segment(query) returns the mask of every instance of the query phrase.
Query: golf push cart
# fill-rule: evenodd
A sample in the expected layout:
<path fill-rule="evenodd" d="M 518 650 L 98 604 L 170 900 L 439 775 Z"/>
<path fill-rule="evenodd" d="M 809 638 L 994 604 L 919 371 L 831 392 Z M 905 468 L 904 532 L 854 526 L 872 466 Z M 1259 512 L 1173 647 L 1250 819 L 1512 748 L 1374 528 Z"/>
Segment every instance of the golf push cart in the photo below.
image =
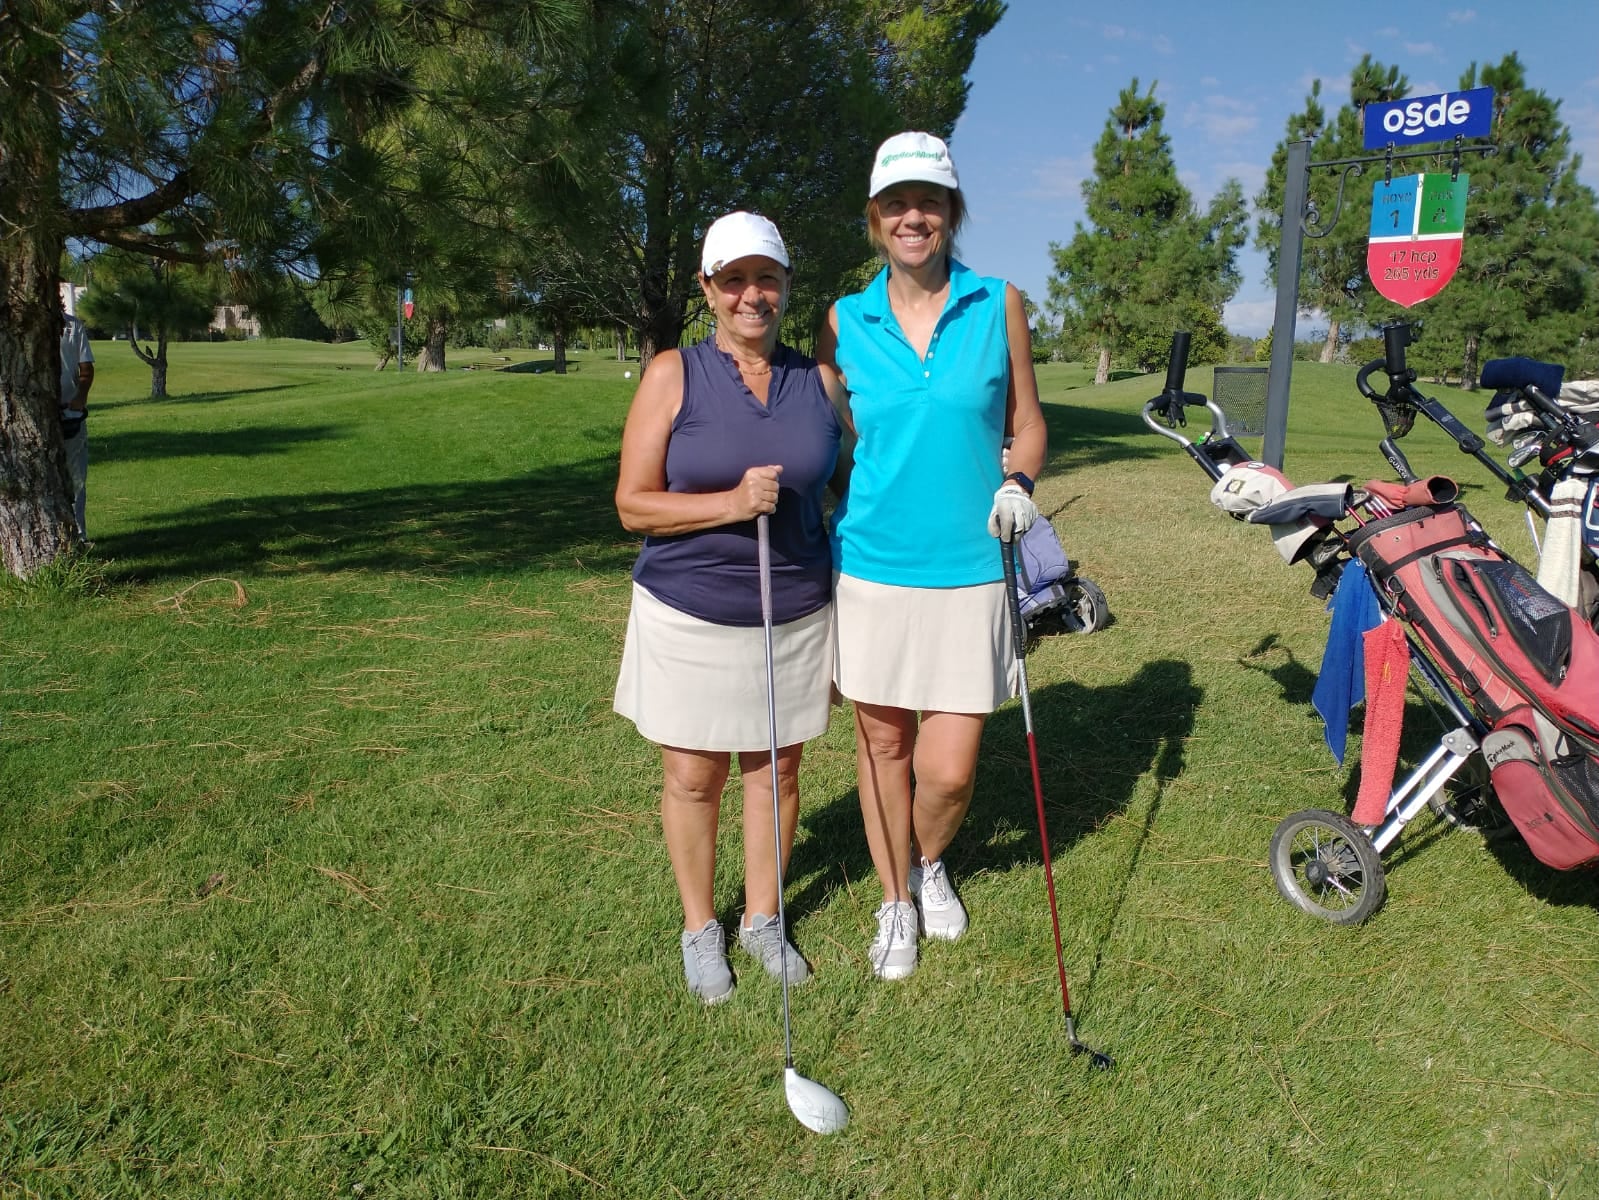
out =
<path fill-rule="evenodd" d="M 1494 543 L 1457 500 L 1458 488 L 1444 477 L 1418 479 L 1397 443 L 1418 410 L 1443 425 L 1467 449 L 1466 432 L 1442 406 L 1416 392 L 1404 356 L 1412 330 L 1400 323 L 1384 328 L 1385 358 L 1362 369 L 1359 388 L 1381 411 L 1388 434 L 1379 445 L 1401 482 L 1335 483 L 1296 488 L 1278 472 L 1252 459 L 1230 433 L 1222 408 L 1203 395 L 1183 391 L 1189 335 L 1175 335 L 1164 391 L 1144 405 L 1143 421 L 1155 432 L 1178 443 L 1213 481 L 1212 500 L 1236 519 L 1268 526 L 1284 560 L 1310 564 L 1313 596 L 1334 596 L 1335 628 L 1344 602 L 1372 613 L 1376 627 L 1392 617 L 1400 671 L 1382 706 L 1394 721 L 1373 731 L 1373 698 L 1368 694 L 1362 794 L 1353 816 L 1316 808 L 1286 816 L 1271 838 L 1269 861 L 1277 890 L 1302 911 L 1340 925 L 1360 922 L 1378 910 L 1387 892 L 1382 856 L 1424 807 L 1454 819 L 1504 812 L 1539 860 L 1560 871 L 1599 863 L 1599 635 L 1574 607 L 1551 594 Z M 1407 664 L 1446 728 L 1433 749 L 1385 796 L 1398 752 L 1398 718 L 1403 709 Z M 1474 760 L 1488 768 L 1474 800 L 1448 797 L 1445 788 Z M 1185 406 L 1203 406 L 1211 413 L 1212 429 L 1194 441 L 1179 433 Z M 1391 388 L 1379 395 L 1368 381 L 1379 367 L 1388 373 Z"/>

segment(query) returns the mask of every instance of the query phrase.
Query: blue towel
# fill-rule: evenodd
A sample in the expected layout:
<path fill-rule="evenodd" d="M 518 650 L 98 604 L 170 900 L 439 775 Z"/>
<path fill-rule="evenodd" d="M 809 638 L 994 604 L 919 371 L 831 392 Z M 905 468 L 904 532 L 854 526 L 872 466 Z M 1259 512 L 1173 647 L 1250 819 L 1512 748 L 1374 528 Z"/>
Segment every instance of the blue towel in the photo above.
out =
<path fill-rule="evenodd" d="M 1326 741 L 1337 762 L 1342 766 L 1346 747 L 1350 709 L 1365 698 L 1363 633 L 1383 621 L 1383 613 L 1364 566 L 1359 560 L 1347 562 L 1327 607 L 1333 614 L 1319 674 L 1312 696 L 1312 704 L 1324 720 Z"/>

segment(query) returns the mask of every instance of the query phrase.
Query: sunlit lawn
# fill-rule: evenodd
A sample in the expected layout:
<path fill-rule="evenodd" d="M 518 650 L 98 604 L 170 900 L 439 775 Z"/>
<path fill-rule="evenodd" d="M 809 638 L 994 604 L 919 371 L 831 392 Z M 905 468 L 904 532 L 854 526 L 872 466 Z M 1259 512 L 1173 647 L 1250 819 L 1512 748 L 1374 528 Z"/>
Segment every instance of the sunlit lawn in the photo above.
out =
<path fill-rule="evenodd" d="M 825 1140 L 801 1130 L 784 1107 L 778 989 L 743 960 L 733 1001 L 705 1011 L 682 988 L 678 903 L 658 830 L 655 752 L 609 709 L 636 546 L 611 509 L 619 431 L 638 365 L 582 354 L 569 377 L 506 371 L 488 351 L 452 352 L 447 376 L 373 374 L 366 349 L 281 342 L 175 347 L 170 400 L 148 401 L 148 375 L 123 345 L 97 344 L 89 523 L 106 589 L 11 599 L 0 623 L 0 1195 L 1030 1197 L 1578 1197 L 1599 1195 L 1599 920 L 1593 876 L 1550 873 L 1520 848 L 1419 820 L 1390 861 L 1388 906 L 1359 929 L 1319 925 L 1276 897 L 1265 862 L 1272 828 L 1292 810 L 1348 804 L 1355 780 L 1331 761 L 1308 701 L 1328 618 L 1262 532 L 1221 517 L 1195 464 L 1136 420 L 1156 377 L 1091 388 L 1083 365 L 1041 367 L 1053 458 L 1038 494 L 1073 558 L 1107 593 L 1116 621 L 1101 634 L 1043 641 L 1029 664 L 1078 1032 L 1119 1060 L 1105 1075 L 1070 1056 L 1063 1032 L 1020 711 L 1010 704 L 990 722 L 972 817 L 948 857 L 974 922 L 965 941 L 927 946 L 917 974 L 893 986 L 872 981 L 864 959 L 878 895 L 860 830 L 848 710 L 808 752 L 788 911 L 817 979 L 793 995 L 796 1063 L 851 1104 L 852 1125 Z M 1298 367 L 1286 470 L 1301 482 L 1379 473 L 1380 422 L 1353 390 L 1353 368 Z M 1406 445 L 1419 469 L 1454 471 L 1489 529 L 1519 547 L 1521 514 L 1440 435 L 1420 428 Z M 725 823 L 717 899 L 731 923 L 742 892 L 736 807 Z M 1418 700 L 1407 719 L 1419 747 L 1429 719 Z M 1477 398 L 1442 396 L 1478 426 Z"/>

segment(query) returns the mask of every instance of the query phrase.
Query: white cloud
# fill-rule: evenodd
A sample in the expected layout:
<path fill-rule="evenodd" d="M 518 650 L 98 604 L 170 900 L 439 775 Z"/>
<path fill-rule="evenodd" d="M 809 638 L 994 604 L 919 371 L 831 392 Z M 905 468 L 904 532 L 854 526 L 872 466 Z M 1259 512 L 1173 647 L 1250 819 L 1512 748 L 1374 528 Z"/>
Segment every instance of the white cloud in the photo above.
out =
<path fill-rule="evenodd" d="M 1203 86 L 1209 88 L 1220 87 L 1221 81 L 1215 76 L 1206 75 L 1201 77 L 1199 83 Z"/>
<path fill-rule="evenodd" d="M 1073 157 L 1058 157 L 1045 160 L 1031 170 L 1032 185 L 1023 189 L 1023 195 L 1031 199 L 1048 200 L 1068 200 L 1074 203 L 1081 203 L 1081 188 L 1083 181 L 1092 175 L 1094 168 L 1092 151 Z"/>
<path fill-rule="evenodd" d="M 1387 26 L 1376 31 L 1376 35 L 1380 38 L 1392 40 L 1400 37 L 1401 32 L 1397 27 L 1391 26 Z"/>
<path fill-rule="evenodd" d="M 1183 112 L 1182 121 L 1183 126 L 1201 130 L 1206 137 L 1219 141 L 1234 141 L 1253 133 L 1259 127 L 1260 121 L 1253 105 L 1230 96 L 1217 95 L 1207 97 L 1204 102 L 1189 104 Z"/>
<path fill-rule="evenodd" d="M 1116 54 L 1106 54 L 1101 56 L 1101 61 L 1109 65 L 1119 65 L 1122 60 L 1121 56 Z"/>
<path fill-rule="evenodd" d="M 1158 53 L 1164 55 L 1172 55 L 1175 51 L 1175 47 L 1168 35 L 1160 34 L 1155 37 L 1152 41 L 1152 48 Z"/>
<path fill-rule="evenodd" d="M 1223 323 L 1229 332 L 1251 337 L 1262 337 L 1271 329 L 1275 316 L 1275 300 L 1240 301 L 1235 299 L 1224 306 Z"/>
<path fill-rule="evenodd" d="M 1452 25 L 1459 24 L 1468 24 L 1474 22 L 1477 16 L 1476 10 L 1471 9 L 1453 10 L 1447 14 L 1447 22 Z"/>
<path fill-rule="evenodd" d="M 1105 25 L 1101 27 L 1101 35 L 1108 40 L 1121 40 L 1129 37 L 1129 32 L 1125 27 L 1116 25 Z"/>
<path fill-rule="evenodd" d="M 1415 55 L 1434 57 L 1442 57 L 1443 51 L 1438 45 L 1430 41 L 1423 42 L 1403 42 L 1404 49 L 1409 53 Z"/>

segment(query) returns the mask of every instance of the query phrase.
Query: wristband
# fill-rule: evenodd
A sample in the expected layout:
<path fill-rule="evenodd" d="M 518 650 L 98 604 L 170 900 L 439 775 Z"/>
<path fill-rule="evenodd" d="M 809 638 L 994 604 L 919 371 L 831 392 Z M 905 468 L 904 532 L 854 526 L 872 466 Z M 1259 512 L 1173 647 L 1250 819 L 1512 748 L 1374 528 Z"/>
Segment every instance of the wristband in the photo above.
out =
<path fill-rule="evenodd" d="M 1015 482 L 1031 497 L 1034 491 L 1035 481 L 1023 472 L 1018 471 L 1008 474 L 1005 478 L 1005 482 Z"/>

